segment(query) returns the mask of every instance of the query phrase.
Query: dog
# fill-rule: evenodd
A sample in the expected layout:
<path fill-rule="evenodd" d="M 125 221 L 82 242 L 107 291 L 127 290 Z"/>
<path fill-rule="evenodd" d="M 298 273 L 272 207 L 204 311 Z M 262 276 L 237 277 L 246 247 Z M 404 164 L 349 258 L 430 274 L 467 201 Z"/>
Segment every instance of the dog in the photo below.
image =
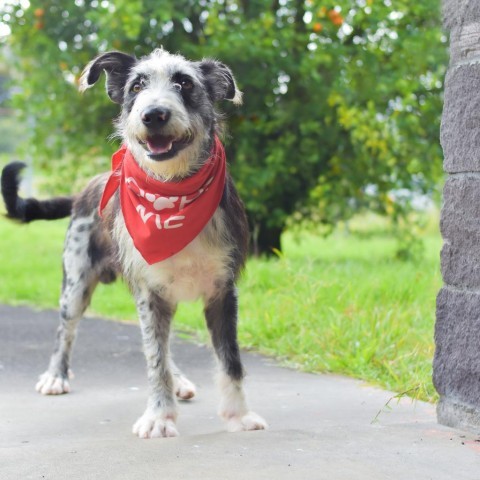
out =
<path fill-rule="evenodd" d="M 110 283 L 122 275 L 134 297 L 138 313 L 148 374 L 149 392 L 146 409 L 133 426 L 133 433 L 142 438 L 177 436 L 177 398 L 188 399 L 195 395 L 195 387 L 174 364 L 169 351 L 170 324 L 178 302 L 203 298 L 206 322 L 219 366 L 218 380 L 221 396 L 219 414 L 226 422 L 228 431 L 257 430 L 268 428 L 265 420 L 248 409 L 242 384 L 244 373 L 237 338 L 237 297 L 236 282 L 244 266 L 248 249 L 248 224 L 244 208 L 225 166 L 223 147 L 219 139 L 221 123 L 215 104 L 225 99 L 240 104 L 242 95 L 229 68 L 217 60 L 191 61 L 162 49 L 156 49 L 149 55 L 138 59 L 122 52 L 112 51 L 99 55 L 86 66 L 79 82 L 81 92 L 94 85 L 105 71 L 107 95 L 122 108 L 116 123 L 116 131 L 124 145 L 113 157 L 112 171 L 96 176 L 80 194 L 70 197 L 58 197 L 42 201 L 32 198 L 24 199 L 18 196 L 20 170 L 25 166 L 18 162 L 9 163 L 2 172 L 2 192 L 9 217 L 23 222 L 71 216 L 63 254 L 63 279 L 60 303 L 60 323 L 48 369 L 39 378 L 35 389 L 45 396 L 69 393 L 69 367 L 77 326 L 98 283 Z"/>

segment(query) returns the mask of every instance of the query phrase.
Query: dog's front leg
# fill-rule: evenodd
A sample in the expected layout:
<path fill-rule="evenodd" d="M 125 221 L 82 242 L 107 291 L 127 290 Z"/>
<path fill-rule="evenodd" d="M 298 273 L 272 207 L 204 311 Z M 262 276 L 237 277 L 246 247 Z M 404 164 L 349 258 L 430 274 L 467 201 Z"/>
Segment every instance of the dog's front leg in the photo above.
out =
<path fill-rule="evenodd" d="M 146 410 L 133 426 L 133 433 L 142 438 L 167 437 L 173 437 L 178 435 L 175 423 L 177 415 L 177 409 L 175 395 L 175 386 L 170 367 L 169 350 L 169 333 L 171 321 L 175 308 L 156 293 L 144 288 L 134 292 L 140 321 L 144 350 L 146 359 L 149 384 L 149 396 Z"/>
<path fill-rule="evenodd" d="M 218 381 L 221 397 L 219 414 L 227 423 L 228 431 L 257 430 L 265 429 L 267 425 L 264 419 L 248 409 L 243 388 L 243 380 L 244 374 L 237 338 L 237 314 L 238 310 L 236 288 L 232 283 L 226 286 L 213 298 L 206 303 L 205 316 L 212 341 L 220 366 Z"/>

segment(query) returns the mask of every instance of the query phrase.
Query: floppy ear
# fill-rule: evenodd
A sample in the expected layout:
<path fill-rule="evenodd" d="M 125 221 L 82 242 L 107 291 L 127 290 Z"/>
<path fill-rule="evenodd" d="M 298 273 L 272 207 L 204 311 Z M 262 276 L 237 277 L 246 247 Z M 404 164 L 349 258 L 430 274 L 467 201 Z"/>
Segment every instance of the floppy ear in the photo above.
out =
<path fill-rule="evenodd" d="M 239 105 L 242 103 L 242 92 L 237 87 L 235 80 L 231 71 L 225 64 L 211 59 L 204 59 L 199 63 L 199 67 L 206 81 L 207 90 L 210 96 L 213 101 L 225 100 L 231 100 L 234 104 Z"/>
<path fill-rule="evenodd" d="M 97 57 L 88 64 L 85 68 L 80 79 L 79 86 L 79 90 L 82 92 L 97 82 L 102 72 L 105 71 L 107 77 L 106 84 L 107 93 L 112 101 L 116 103 L 122 103 L 124 95 L 124 89 L 130 70 L 136 62 L 136 58 L 130 55 L 121 52 L 112 51 L 103 54 Z"/>

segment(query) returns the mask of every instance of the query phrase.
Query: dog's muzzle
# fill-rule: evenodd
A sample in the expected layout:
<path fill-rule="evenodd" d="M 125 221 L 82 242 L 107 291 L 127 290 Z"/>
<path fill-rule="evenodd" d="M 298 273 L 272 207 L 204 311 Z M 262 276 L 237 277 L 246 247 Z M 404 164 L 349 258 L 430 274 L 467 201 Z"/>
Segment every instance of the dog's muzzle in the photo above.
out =
<path fill-rule="evenodd" d="M 193 140 L 190 135 L 184 136 L 177 138 L 172 135 L 166 135 L 161 132 L 171 119 L 171 110 L 161 107 L 152 107 L 144 110 L 141 114 L 141 120 L 147 129 L 148 134 L 144 140 L 137 139 L 146 151 L 150 159 L 158 161 L 169 160 L 176 156 L 181 150 L 189 145 Z"/>

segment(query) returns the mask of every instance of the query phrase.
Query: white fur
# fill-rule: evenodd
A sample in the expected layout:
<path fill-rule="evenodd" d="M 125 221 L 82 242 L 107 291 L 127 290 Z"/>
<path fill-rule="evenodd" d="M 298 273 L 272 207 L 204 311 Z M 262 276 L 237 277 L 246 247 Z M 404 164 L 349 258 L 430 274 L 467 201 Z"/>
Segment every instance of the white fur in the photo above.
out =
<path fill-rule="evenodd" d="M 174 158 L 160 162 L 150 159 L 142 146 L 135 140 L 125 132 L 126 144 L 132 154 L 137 160 L 138 164 L 154 178 L 166 181 L 170 181 L 175 178 L 185 178 L 194 170 L 199 168 L 201 164 L 191 160 L 193 158 L 200 158 L 202 151 L 202 145 L 200 141 L 196 140 L 179 152 Z"/>
<path fill-rule="evenodd" d="M 174 374 L 175 393 L 177 397 L 183 400 L 188 400 L 192 398 L 196 395 L 196 390 L 195 385 L 182 374 Z"/>
<path fill-rule="evenodd" d="M 219 410 L 219 414 L 227 423 L 227 431 L 234 432 L 252 430 L 262 430 L 268 428 L 266 421 L 256 413 L 249 411 L 247 405 L 242 385 L 242 382 L 233 381 L 230 377 L 223 372 L 218 373 L 217 381 L 220 389 L 221 398 Z"/>
<path fill-rule="evenodd" d="M 58 395 L 70 392 L 70 386 L 68 380 L 62 378 L 54 375 L 47 371 L 40 376 L 38 381 L 35 387 L 36 391 L 44 395 Z"/>
<path fill-rule="evenodd" d="M 78 88 L 81 93 L 84 93 L 87 89 L 92 87 L 94 85 L 89 85 L 88 81 L 88 77 L 93 64 L 95 63 L 96 59 L 97 58 L 95 58 L 88 63 L 84 69 L 80 77 L 78 84 Z"/>
<path fill-rule="evenodd" d="M 133 426 L 132 432 L 140 438 L 145 438 L 143 439 L 151 438 L 174 437 L 178 436 L 179 434 L 175 424 L 176 415 L 170 414 L 163 412 L 161 413 L 155 412 L 149 408 L 147 408 L 143 415 L 139 418 Z"/>
<path fill-rule="evenodd" d="M 219 387 L 221 397 L 219 409 L 219 416 L 226 420 L 233 418 L 239 418 L 244 416 L 248 411 L 244 394 L 241 382 L 232 381 L 230 377 L 223 372 L 220 372 L 217 377 L 217 383 Z"/>
<path fill-rule="evenodd" d="M 202 157 L 202 141 L 205 137 L 204 125 L 200 118 L 194 114 L 189 114 L 183 104 L 179 99 L 179 94 L 171 82 L 171 77 L 175 72 L 180 71 L 199 81 L 196 70 L 181 55 L 173 55 L 161 49 L 157 49 L 149 57 L 135 66 L 130 74 L 130 81 L 142 74 L 149 76 L 149 84 L 143 89 L 138 94 L 131 112 L 117 124 L 120 134 L 139 164 L 155 177 L 167 180 L 177 177 L 185 177 L 194 169 L 200 166 L 194 160 Z M 194 137 L 192 144 L 182 150 L 176 157 L 169 160 L 159 162 L 149 158 L 144 148 L 139 144 L 138 140 L 145 140 L 148 134 L 147 130 L 141 119 L 142 112 L 152 105 L 161 106 L 171 111 L 171 117 L 168 123 L 162 130 L 162 135 L 170 135 L 177 139 Z"/>
<path fill-rule="evenodd" d="M 136 74 L 141 73 L 154 73 L 161 76 L 166 74 L 169 78 L 174 73 L 178 71 L 184 72 L 193 78 L 197 78 L 197 71 L 192 67 L 191 63 L 180 54 L 173 54 L 161 48 L 157 48 L 151 53 L 148 58 L 142 59 L 143 60 L 132 69 Z"/>
<path fill-rule="evenodd" d="M 230 432 L 248 431 L 257 430 L 264 430 L 268 428 L 266 421 L 256 413 L 250 411 L 244 415 L 240 417 L 240 416 L 231 417 L 227 422 L 227 430 Z"/>
<path fill-rule="evenodd" d="M 215 213 L 215 222 L 218 228 L 214 230 L 212 220 L 195 239 L 177 254 L 161 262 L 149 266 L 132 243 L 133 241 L 127 230 L 121 212 L 116 218 L 114 228 L 114 236 L 118 244 L 125 276 L 136 282 L 145 282 L 148 287 L 153 290 L 161 289 L 163 297 L 174 303 L 182 301 L 192 301 L 201 297 L 205 299 L 211 298 L 215 294 L 217 282 L 224 282 L 231 273 L 227 268 L 229 252 L 229 247 L 221 247 L 219 241 L 212 241 L 212 236 L 222 235 L 224 229 L 221 209 Z"/>

